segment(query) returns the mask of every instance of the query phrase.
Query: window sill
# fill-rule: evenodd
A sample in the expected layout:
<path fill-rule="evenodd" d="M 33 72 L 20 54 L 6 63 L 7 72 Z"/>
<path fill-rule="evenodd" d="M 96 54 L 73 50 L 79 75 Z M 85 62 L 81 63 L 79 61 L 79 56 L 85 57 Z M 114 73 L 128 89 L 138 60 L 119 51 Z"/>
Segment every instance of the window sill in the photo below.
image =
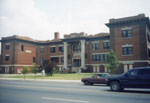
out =
<path fill-rule="evenodd" d="M 91 50 L 94 51 L 99 51 L 99 49 L 97 50 Z"/>
<path fill-rule="evenodd" d="M 104 49 L 103 47 L 103 50 L 110 50 L 110 48 L 108 49 Z"/>
<path fill-rule="evenodd" d="M 49 53 L 55 54 L 57 53 L 53 53 L 51 52 Z"/>
<path fill-rule="evenodd" d="M 124 56 L 133 56 L 133 54 L 129 54 L 131 55 L 121 55 Z"/>
<path fill-rule="evenodd" d="M 120 39 L 129 39 L 134 37 L 123 37 Z"/>

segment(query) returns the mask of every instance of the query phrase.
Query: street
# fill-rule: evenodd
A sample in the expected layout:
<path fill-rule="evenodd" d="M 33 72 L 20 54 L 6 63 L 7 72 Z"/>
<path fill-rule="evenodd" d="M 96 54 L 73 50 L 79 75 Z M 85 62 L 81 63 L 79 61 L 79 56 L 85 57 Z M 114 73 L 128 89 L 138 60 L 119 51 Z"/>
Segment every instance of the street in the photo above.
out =
<path fill-rule="evenodd" d="M 110 91 L 110 88 L 104 85 L 85 86 L 80 82 L 65 82 L 45 81 L 39 81 L 15 80 L 0 80 L 0 103 L 149 103 L 150 99 L 150 89 L 125 89 L 125 91 L 121 92 L 114 92 Z"/>

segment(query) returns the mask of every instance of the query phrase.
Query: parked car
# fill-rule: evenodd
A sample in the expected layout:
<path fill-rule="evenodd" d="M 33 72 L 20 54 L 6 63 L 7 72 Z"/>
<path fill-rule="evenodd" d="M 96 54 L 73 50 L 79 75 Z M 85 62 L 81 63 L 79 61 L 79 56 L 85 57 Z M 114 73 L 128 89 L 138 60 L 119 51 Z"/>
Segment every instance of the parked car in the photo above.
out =
<path fill-rule="evenodd" d="M 86 78 L 82 78 L 82 80 L 81 81 L 85 84 L 83 85 L 87 85 L 100 84 L 106 84 L 107 80 L 107 78 L 111 75 L 108 73 L 99 73 L 95 74 L 91 77 Z"/>
<path fill-rule="evenodd" d="M 110 86 L 111 90 L 114 91 L 119 91 L 124 89 L 125 88 L 150 88 L 150 67 L 137 67 L 139 68 L 134 68 L 123 74 L 119 76 L 113 76 L 109 77 L 107 81 L 107 85 Z"/>

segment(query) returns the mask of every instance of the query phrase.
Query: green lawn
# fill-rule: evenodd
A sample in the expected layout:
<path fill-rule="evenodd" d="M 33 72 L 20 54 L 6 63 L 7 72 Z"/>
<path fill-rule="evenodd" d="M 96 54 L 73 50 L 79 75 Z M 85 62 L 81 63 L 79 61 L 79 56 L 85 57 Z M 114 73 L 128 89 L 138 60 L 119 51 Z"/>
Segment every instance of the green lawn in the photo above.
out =
<path fill-rule="evenodd" d="M 86 77 L 90 77 L 95 73 L 80 73 L 82 74 L 76 73 L 68 73 L 64 74 L 60 73 L 54 73 L 53 76 L 45 76 L 44 79 L 52 79 L 67 80 L 82 80 L 80 79 Z M 28 79 L 34 79 L 35 77 L 33 74 L 26 74 L 25 78 Z M 24 78 L 23 74 L 19 75 L 20 74 L 13 76 L 9 76 L 9 78 Z M 41 74 L 38 74 L 36 77 L 38 79 L 42 79 Z"/>

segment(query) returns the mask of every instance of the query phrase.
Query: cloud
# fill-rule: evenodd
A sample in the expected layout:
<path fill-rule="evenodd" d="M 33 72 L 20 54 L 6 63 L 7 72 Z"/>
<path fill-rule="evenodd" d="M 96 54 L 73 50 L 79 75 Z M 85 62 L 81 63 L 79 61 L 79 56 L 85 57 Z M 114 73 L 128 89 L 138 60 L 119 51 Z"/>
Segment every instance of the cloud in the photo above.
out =
<path fill-rule="evenodd" d="M 51 38 L 52 39 L 49 33 L 51 28 L 57 27 L 54 25 L 49 24 L 49 20 L 48 13 L 40 9 L 35 7 L 35 1 L 33 0 L 2 0 L 1 2 L 2 8 L 1 6 L 2 12 L 0 15 L 0 37 L 5 36 L 9 36 L 14 34 L 19 35 L 23 35 L 27 36 L 32 37 L 35 39 L 48 39 L 48 37 L 44 37 L 44 35 L 49 34 L 49 38 Z"/>
<path fill-rule="evenodd" d="M 6 36 L 10 36 L 15 34 L 18 35 L 28 36 L 34 39 L 38 39 L 42 40 L 53 39 L 53 33 L 56 32 L 60 32 L 62 38 L 63 34 L 74 32 L 85 32 L 89 34 L 94 34 L 100 32 L 107 32 L 110 30 L 105 26 L 105 22 L 106 24 L 110 18 L 117 18 L 129 16 L 136 15 L 140 13 L 145 13 L 149 16 L 150 15 L 149 10 L 147 7 L 149 6 L 149 0 L 128 0 L 124 1 L 120 0 L 0 0 L 0 38 Z"/>

